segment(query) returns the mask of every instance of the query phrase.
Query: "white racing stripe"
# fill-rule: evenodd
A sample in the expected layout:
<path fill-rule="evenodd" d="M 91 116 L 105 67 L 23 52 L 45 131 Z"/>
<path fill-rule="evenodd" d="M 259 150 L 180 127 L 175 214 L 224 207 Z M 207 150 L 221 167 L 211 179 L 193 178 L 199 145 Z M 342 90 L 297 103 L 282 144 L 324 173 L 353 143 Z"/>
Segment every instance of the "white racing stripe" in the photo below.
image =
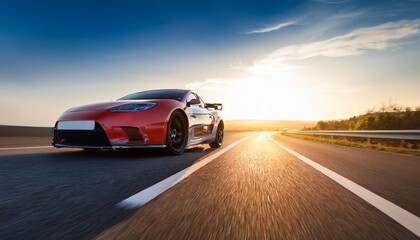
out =
<path fill-rule="evenodd" d="M 241 142 L 256 134 L 252 134 L 237 141 L 207 157 L 195 164 L 167 178 L 157 183 L 122 201 L 116 205 L 118 207 L 130 209 L 136 208 L 140 207 L 158 196 L 190 175 L 199 169 L 212 161 L 231 149 L 237 145 Z"/>
<path fill-rule="evenodd" d="M 20 147 L 4 148 L 0 148 L 0 150 L 18 150 L 33 149 L 49 148 L 52 148 L 52 146 L 35 146 L 31 147 Z"/>
<path fill-rule="evenodd" d="M 361 198 L 384 213 L 403 226 L 412 232 L 416 235 L 420 237 L 420 218 L 389 201 L 381 197 L 357 184 L 346 178 L 326 168 L 312 160 L 294 151 L 273 139 L 271 133 L 270 139 L 276 144 L 288 152 L 312 167 L 336 182 Z"/>

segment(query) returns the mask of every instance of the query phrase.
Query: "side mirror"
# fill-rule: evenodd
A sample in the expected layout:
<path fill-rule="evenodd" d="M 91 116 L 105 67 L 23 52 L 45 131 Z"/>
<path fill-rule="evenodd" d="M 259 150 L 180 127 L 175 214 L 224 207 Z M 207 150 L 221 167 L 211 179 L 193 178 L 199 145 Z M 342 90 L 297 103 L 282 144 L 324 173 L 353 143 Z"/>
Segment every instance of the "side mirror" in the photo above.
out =
<path fill-rule="evenodd" d="M 187 106 L 196 105 L 197 105 L 201 103 L 199 99 L 191 99 L 187 104 L 189 105 Z"/>

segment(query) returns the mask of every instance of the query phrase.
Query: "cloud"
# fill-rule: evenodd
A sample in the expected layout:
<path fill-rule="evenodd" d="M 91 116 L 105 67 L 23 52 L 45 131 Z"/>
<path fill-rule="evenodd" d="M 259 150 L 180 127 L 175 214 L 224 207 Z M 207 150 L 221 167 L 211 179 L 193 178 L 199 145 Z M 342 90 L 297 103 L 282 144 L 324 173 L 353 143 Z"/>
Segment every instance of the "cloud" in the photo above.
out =
<path fill-rule="evenodd" d="M 382 50 L 390 48 L 390 42 L 414 35 L 420 33 L 420 19 L 404 20 L 394 22 L 390 22 L 371 27 L 360 28 L 343 35 L 336 36 L 326 40 L 303 44 L 291 45 L 277 49 L 273 52 L 253 61 L 250 66 L 244 66 L 241 62 L 240 68 L 249 72 L 252 76 L 281 78 L 290 71 L 303 67 L 296 64 L 292 64 L 287 61 L 296 61 L 320 56 L 325 57 L 337 57 L 356 56 L 364 54 L 368 50 Z M 232 87 L 237 83 L 238 79 L 222 78 L 214 78 L 203 81 L 199 81 L 188 83 L 185 87 L 189 89 L 211 90 L 215 90 L 226 87 Z"/>
<path fill-rule="evenodd" d="M 364 54 L 368 50 L 383 50 L 389 47 L 391 41 L 400 39 L 420 33 L 420 19 L 416 19 L 414 20 L 405 20 L 386 23 L 372 27 L 359 28 L 347 34 L 337 36 L 326 40 L 304 44 L 292 45 L 280 48 L 273 52 L 262 57 L 254 62 L 254 64 L 251 68 L 255 70 L 256 67 L 274 66 L 288 66 L 283 62 L 293 60 L 301 60 L 319 56 L 330 57 L 336 57 L 355 56 Z"/>
<path fill-rule="evenodd" d="M 347 18 L 353 19 L 361 16 L 365 14 L 367 12 L 365 11 L 359 11 L 355 12 L 343 13 L 332 16 L 330 19 L 349 19 Z"/>
<path fill-rule="evenodd" d="M 285 22 L 270 26 L 249 31 L 244 34 L 247 34 L 264 33 L 275 31 L 288 26 L 297 24 L 297 22 L 295 21 L 288 21 L 290 22 Z"/>
<path fill-rule="evenodd" d="M 232 79 L 228 78 L 212 78 L 204 81 L 197 81 L 189 83 L 188 82 L 185 86 L 186 89 L 203 90 L 218 90 L 222 87 L 220 86 L 229 86 L 234 84 L 234 82 Z"/>
<path fill-rule="evenodd" d="M 368 50 L 382 50 L 393 47 L 389 42 L 412 36 L 420 32 L 420 19 L 413 20 L 405 20 L 386 23 L 371 27 L 366 27 L 357 29 L 345 34 L 336 36 L 322 41 L 312 42 L 304 44 L 291 45 L 280 48 L 258 59 L 254 60 L 250 66 L 239 65 L 250 74 L 248 77 L 236 79 L 226 78 L 214 78 L 203 81 L 197 81 L 186 84 L 186 88 L 200 90 L 212 90 L 236 88 L 244 82 L 260 81 L 262 79 L 270 80 L 287 79 L 291 79 L 290 74 L 293 70 L 303 67 L 289 62 L 307 59 L 315 57 L 336 57 L 356 56 L 364 54 Z"/>

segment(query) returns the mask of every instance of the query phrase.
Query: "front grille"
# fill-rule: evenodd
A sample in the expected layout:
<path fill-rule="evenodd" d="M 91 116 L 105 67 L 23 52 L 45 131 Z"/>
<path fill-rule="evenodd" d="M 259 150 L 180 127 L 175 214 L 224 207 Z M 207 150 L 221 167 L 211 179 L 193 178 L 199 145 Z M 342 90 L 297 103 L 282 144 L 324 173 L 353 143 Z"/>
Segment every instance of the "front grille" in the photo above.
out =
<path fill-rule="evenodd" d="M 97 123 L 95 123 L 95 130 L 55 130 L 54 139 L 54 143 L 70 146 L 88 146 L 86 147 L 110 146 L 110 143 L 102 127 Z"/>

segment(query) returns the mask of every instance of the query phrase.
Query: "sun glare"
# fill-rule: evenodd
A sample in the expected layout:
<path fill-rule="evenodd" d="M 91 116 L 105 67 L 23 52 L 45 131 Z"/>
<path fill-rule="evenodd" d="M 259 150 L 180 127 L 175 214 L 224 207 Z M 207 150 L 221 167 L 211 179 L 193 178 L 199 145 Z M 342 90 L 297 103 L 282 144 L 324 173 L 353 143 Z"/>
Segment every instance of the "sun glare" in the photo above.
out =
<path fill-rule="evenodd" d="M 232 109 L 226 109 L 228 116 L 237 119 L 256 119 L 260 120 L 279 119 L 300 119 L 304 97 L 299 94 L 298 84 L 291 78 L 290 74 L 282 73 L 283 74 L 267 72 L 269 74 L 260 74 L 237 80 L 233 86 L 234 88 L 234 94 L 232 106 Z"/>

